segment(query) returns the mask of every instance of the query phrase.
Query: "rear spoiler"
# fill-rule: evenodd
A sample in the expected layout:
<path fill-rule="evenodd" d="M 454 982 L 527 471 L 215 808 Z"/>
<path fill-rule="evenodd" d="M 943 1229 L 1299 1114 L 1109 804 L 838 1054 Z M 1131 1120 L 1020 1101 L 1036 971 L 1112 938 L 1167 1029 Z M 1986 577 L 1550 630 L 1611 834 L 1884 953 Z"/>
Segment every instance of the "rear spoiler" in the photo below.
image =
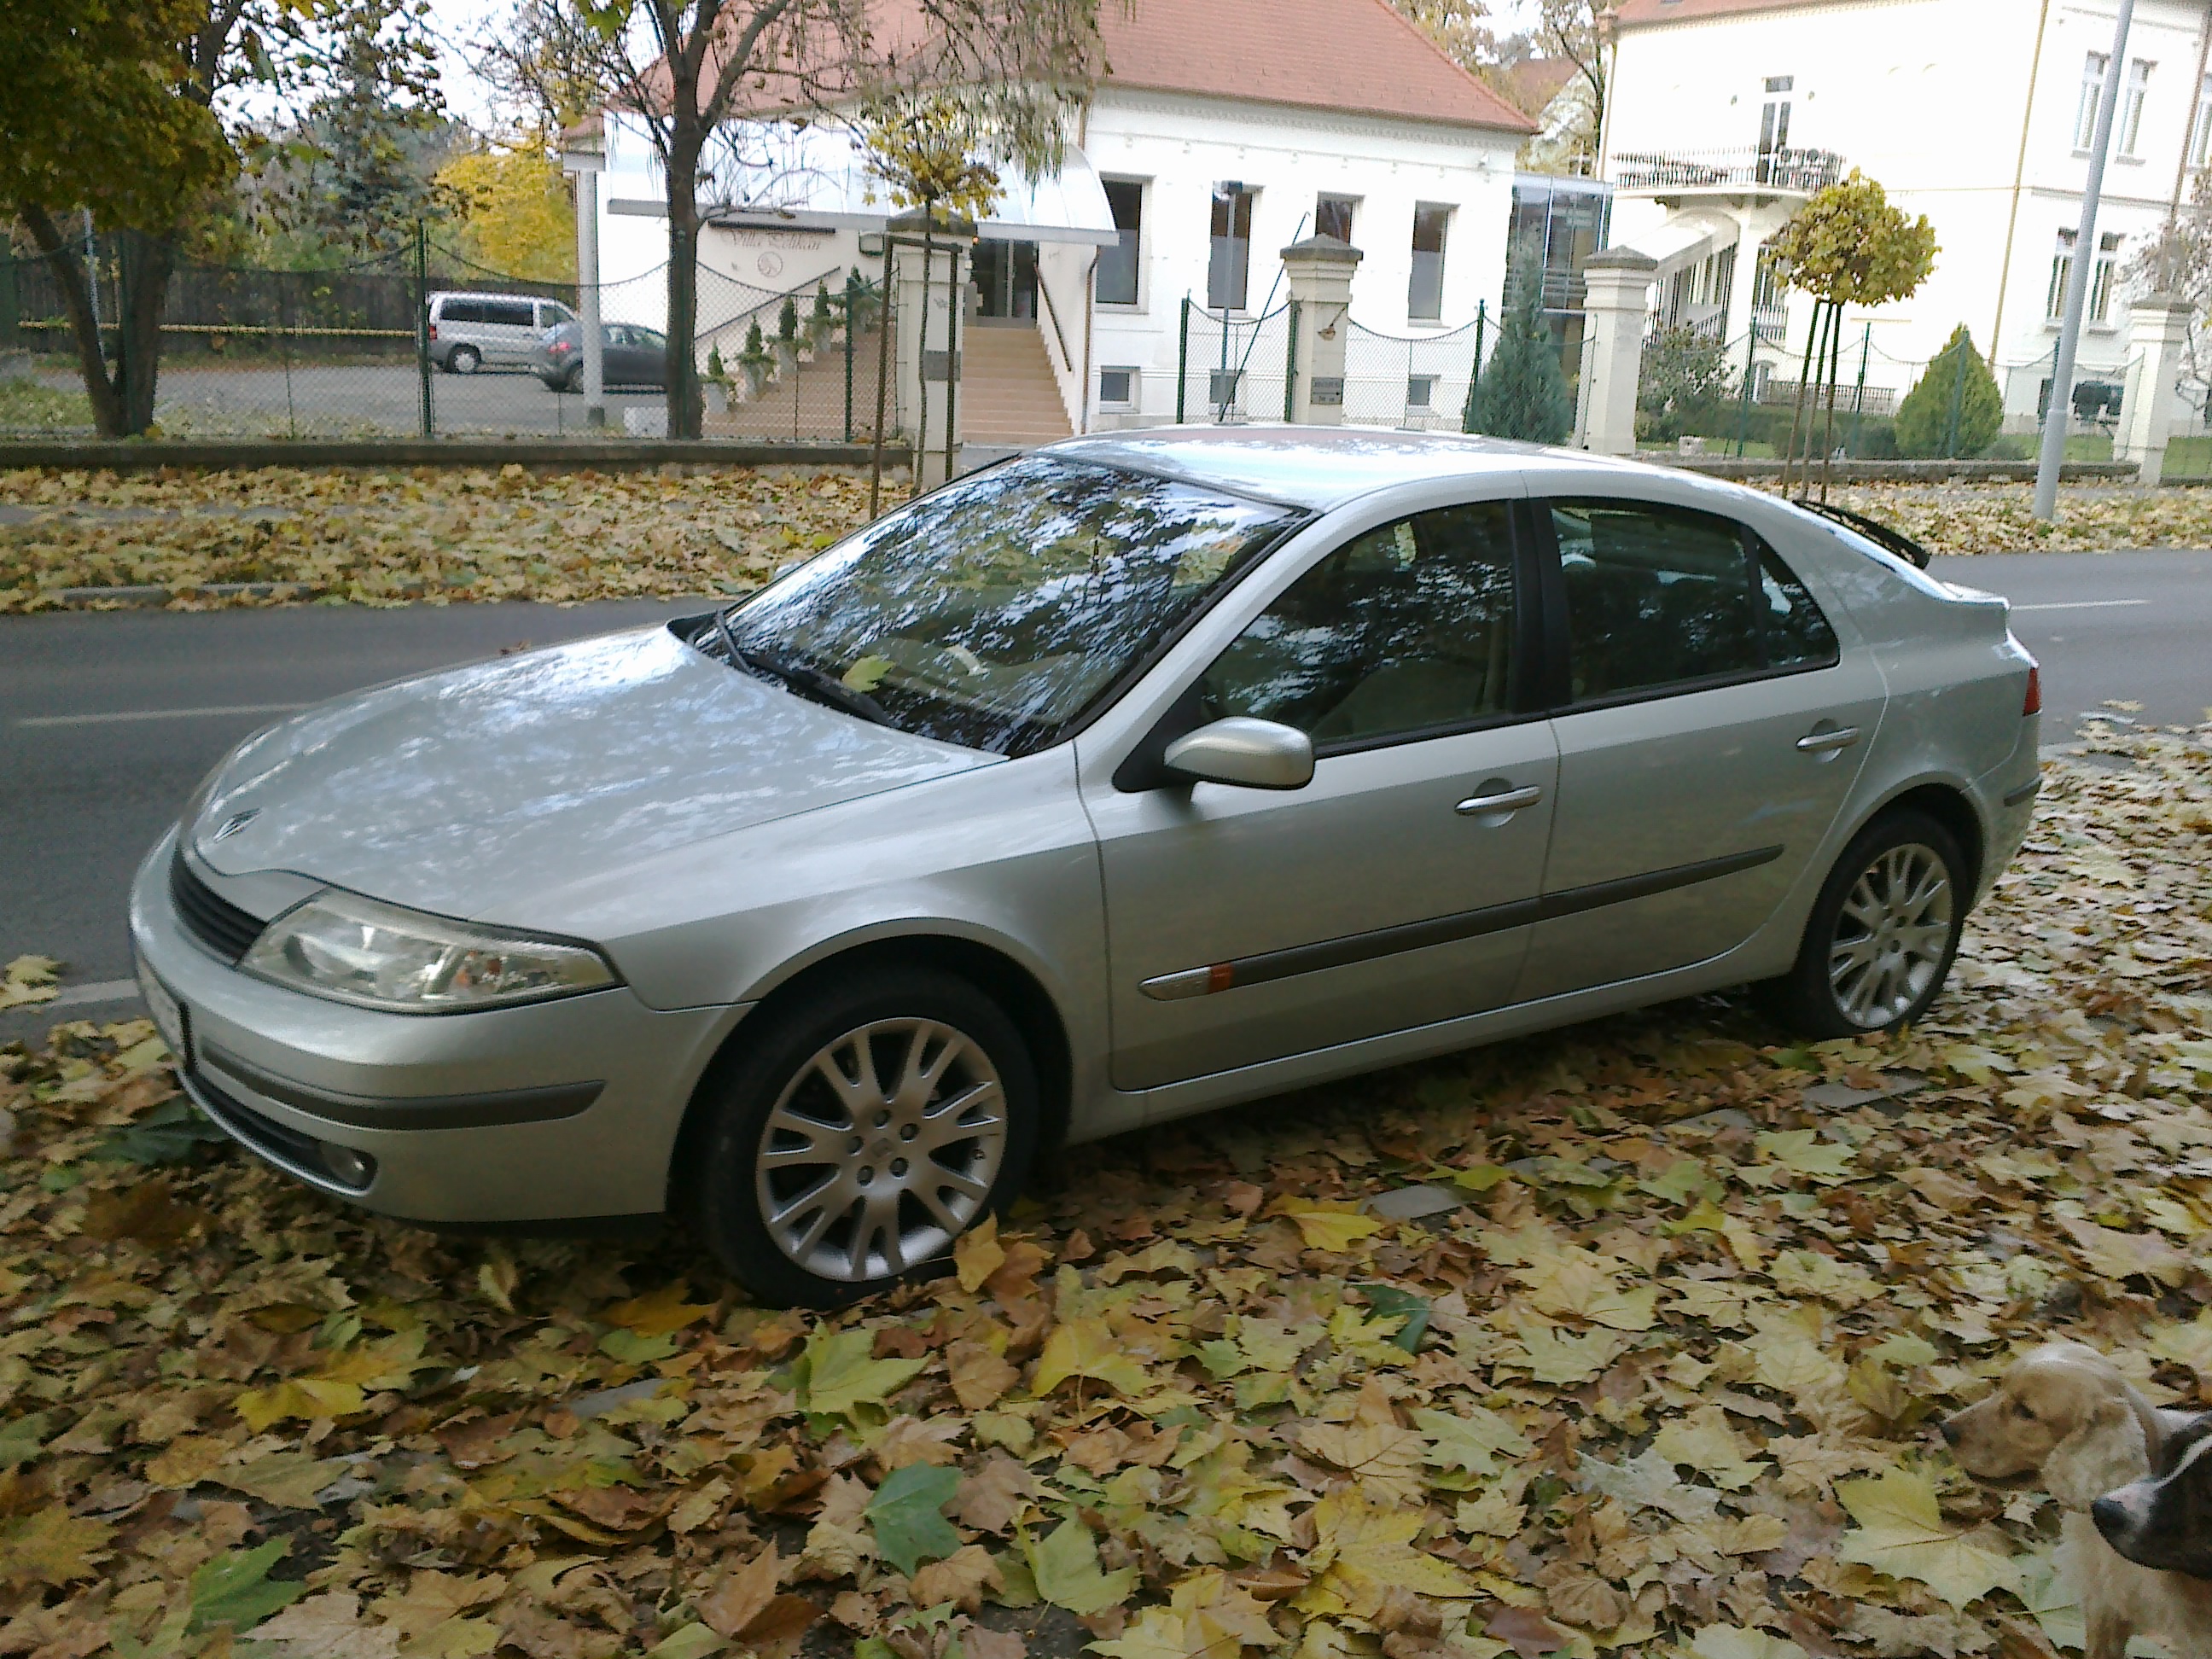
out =
<path fill-rule="evenodd" d="M 1893 528 L 1866 516 L 1839 506 L 1802 496 L 1795 499 L 1793 505 L 1849 527 L 1923 571 L 1929 567 L 1931 555 L 1925 547 Z"/>

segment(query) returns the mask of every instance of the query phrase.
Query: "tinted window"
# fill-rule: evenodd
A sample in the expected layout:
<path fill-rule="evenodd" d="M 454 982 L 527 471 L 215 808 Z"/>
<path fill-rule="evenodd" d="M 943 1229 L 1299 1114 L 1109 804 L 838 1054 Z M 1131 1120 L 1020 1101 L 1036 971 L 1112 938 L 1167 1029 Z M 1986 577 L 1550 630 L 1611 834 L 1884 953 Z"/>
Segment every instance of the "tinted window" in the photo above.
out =
<path fill-rule="evenodd" d="M 489 301 L 484 303 L 485 320 L 494 325 L 530 327 L 532 318 L 532 307 L 529 302 Z"/>
<path fill-rule="evenodd" d="M 1364 534 L 1322 560 L 1270 605 L 1210 668 L 1203 685 L 1211 715 L 1250 714 L 1297 726 L 1322 745 L 1351 745 L 1468 724 L 1510 711 L 1512 688 L 1514 585 L 1508 506 L 1500 502 L 1472 504 L 1419 514 Z"/>
<path fill-rule="evenodd" d="M 1835 635 L 1809 592 L 1771 549 L 1761 547 L 1761 584 L 1765 603 L 1760 617 L 1768 666 L 1778 669 L 1830 665 L 1839 659 Z"/>
<path fill-rule="evenodd" d="M 1024 753 L 1059 739 L 1060 732 L 1297 518 L 1292 511 L 1170 480 L 1035 456 L 966 477 L 875 522 L 730 613 L 740 651 L 834 678 L 871 698 L 901 728 L 976 748 Z M 699 642 L 714 649 L 714 629 Z"/>
<path fill-rule="evenodd" d="M 1099 303 L 1133 305 L 1139 301 L 1139 266 L 1144 187 L 1139 182 L 1109 180 L 1103 182 L 1116 230 L 1116 241 L 1101 251 L 1096 273 L 1096 298 Z"/>
<path fill-rule="evenodd" d="M 664 350 L 665 346 L 665 337 L 659 332 L 647 328 L 633 326 L 631 332 L 631 343 L 637 347 L 651 350 Z"/>
<path fill-rule="evenodd" d="M 1566 599 L 1571 656 L 1571 695 L 1580 702 L 1759 670 L 1765 665 L 1745 545 L 1736 524 L 1704 514 L 1649 503 L 1593 500 L 1552 503 Z"/>
<path fill-rule="evenodd" d="M 460 300 L 448 300 L 443 303 L 440 313 L 440 320 L 449 324 L 479 323 L 483 320 L 483 307 L 477 302 Z"/>

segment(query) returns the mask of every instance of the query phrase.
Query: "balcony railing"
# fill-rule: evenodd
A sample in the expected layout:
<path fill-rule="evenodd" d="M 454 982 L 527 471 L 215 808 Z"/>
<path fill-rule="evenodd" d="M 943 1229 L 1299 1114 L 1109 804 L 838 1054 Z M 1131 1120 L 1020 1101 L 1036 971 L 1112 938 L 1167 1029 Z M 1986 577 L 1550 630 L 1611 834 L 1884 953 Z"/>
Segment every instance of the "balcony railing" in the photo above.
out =
<path fill-rule="evenodd" d="M 1840 180 L 1846 168 L 1842 157 L 1830 151 L 1805 149 L 1749 149 L 1683 153 L 1622 152 L 1614 156 L 1614 184 L 1622 190 L 1641 191 L 1736 186 L 1811 194 Z"/>

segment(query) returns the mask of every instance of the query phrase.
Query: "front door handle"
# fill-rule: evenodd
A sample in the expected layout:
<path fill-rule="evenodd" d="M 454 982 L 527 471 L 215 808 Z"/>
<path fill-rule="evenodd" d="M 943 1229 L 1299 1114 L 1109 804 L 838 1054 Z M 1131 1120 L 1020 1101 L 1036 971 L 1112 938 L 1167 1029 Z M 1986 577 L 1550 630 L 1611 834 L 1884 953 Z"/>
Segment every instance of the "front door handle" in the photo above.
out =
<path fill-rule="evenodd" d="M 1455 810 L 1460 816 L 1474 817 L 1513 811 L 1540 803 L 1543 792 L 1540 787 L 1530 786 L 1492 794 L 1474 796 L 1458 802 Z"/>
<path fill-rule="evenodd" d="M 1817 731 L 1798 739 L 1796 744 L 1797 750 L 1807 753 L 1824 753 L 1843 750 L 1855 744 L 1860 737 L 1860 730 L 1855 726 L 1847 726 L 1825 731 Z"/>

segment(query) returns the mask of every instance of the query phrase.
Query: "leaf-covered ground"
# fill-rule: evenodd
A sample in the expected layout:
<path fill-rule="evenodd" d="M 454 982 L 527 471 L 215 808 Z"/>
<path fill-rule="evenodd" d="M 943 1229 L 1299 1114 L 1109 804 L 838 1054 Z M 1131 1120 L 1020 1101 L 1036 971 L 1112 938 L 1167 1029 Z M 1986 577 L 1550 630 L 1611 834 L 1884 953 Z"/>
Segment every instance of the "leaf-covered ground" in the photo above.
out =
<path fill-rule="evenodd" d="M 963 1240 L 956 1273 L 829 1318 L 752 1307 L 678 1237 L 650 1247 L 443 1240 L 329 1204 L 219 1143 L 185 1109 L 147 1025 L 58 1025 L 41 1051 L 0 1050 L 9 1155 L 1 1200 L 0 1655 L 569 1659 L 741 1653 L 986 1659 L 1092 1650 L 1111 1659 L 1690 1654 L 1699 1659 L 1869 1659 L 2079 1649 L 2082 1622 L 2051 1567 L 2052 1504 L 1966 1481 L 1931 1432 L 2026 1345 L 2063 1333 L 2099 1343 L 2156 1399 L 2201 1401 L 2212 1386 L 2212 728 L 2114 737 L 2115 758 L 2053 765 L 2030 847 L 1975 923 L 1940 1018 L 1901 1039 L 1788 1048 L 1729 1000 L 1680 1005 L 1109 1143 L 1065 1160 L 997 1231 Z M 12 976 L 19 1001 L 44 994 L 34 963 Z"/>
<path fill-rule="evenodd" d="M 556 601 L 749 592 L 785 562 L 827 545 L 866 518 L 867 477 L 854 471 L 721 470 L 694 473 L 531 474 L 513 465 L 499 471 L 289 469 L 223 473 L 0 471 L 0 613 L 108 603 L 62 590 L 127 586 L 167 588 L 173 608 L 333 601 L 379 605 L 508 599 Z M 2069 489 L 2053 526 L 2033 519 L 2027 486 L 1891 486 L 1838 489 L 1836 500 L 1896 524 L 1940 553 L 2212 545 L 2212 489 Z M 884 501 L 903 499 L 903 480 L 890 480 Z M 258 584 L 250 592 L 210 592 L 216 585 Z"/>

